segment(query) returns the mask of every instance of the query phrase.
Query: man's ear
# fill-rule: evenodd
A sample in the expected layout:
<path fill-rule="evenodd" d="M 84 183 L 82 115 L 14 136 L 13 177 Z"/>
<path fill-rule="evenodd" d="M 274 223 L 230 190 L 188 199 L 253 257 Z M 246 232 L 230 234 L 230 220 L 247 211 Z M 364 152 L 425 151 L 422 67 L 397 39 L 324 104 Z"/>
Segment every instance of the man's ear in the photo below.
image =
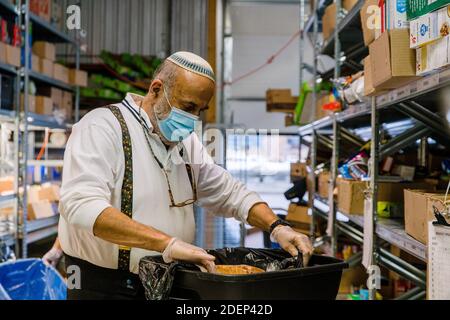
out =
<path fill-rule="evenodd" d="M 162 91 L 162 86 L 163 84 L 161 80 L 157 79 L 154 79 L 150 85 L 149 92 L 149 94 L 155 96 L 153 97 L 158 97 L 159 95 Z"/>

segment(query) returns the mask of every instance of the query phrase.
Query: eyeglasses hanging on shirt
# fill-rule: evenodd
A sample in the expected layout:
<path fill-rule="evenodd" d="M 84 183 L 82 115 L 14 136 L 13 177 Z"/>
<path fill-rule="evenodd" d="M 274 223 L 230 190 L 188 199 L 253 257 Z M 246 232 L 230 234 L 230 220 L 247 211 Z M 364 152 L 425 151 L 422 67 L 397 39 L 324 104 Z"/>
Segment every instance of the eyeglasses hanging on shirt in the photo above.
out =
<path fill-rule="evenodd" d="M 189 178 L 193 194 L 192 198 L 179 203 L 175 203 L 174 197 L 170 183 L 168 174 L 163 165 L 154 152 L 150 140 L 150 130 L 141 115 L 142 105 L 142 100 L 141 102 L 138 115 L 136 115 L 135 111 L 129 104 L 126 100 L 123 100 L 127 103 L 124 103 L 125 107 L 129 110 L 140 124 L 143 129 L 146 140 L 151 153 L 164 175 L 167 183 L 169 196 L 171 204 L 170 205 L 171 209 L 172 207 L 179 208 L 194 204 L 197 200 L 197 186 L 196 186 L 194 173 L 191 166 L 189 164 L 185 164 L 187 173 Z"/>

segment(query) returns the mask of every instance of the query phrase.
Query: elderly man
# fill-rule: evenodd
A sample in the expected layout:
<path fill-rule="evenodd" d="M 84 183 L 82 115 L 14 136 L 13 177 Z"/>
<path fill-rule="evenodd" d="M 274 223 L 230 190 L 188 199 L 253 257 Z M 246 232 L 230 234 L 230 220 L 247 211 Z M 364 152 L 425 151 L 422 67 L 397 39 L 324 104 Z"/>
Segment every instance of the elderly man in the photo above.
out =
<path fill-rule="evenodd" d="M 214 268 L 214 258 L 204 250 L 190 244 L 194 241 L 195 225 L 193 207 L 194 203 L 215 214 L 235 218 L 270 232 L 272 237 L 284 249 L 294 256 L 300 251 L 306 256 L 312 253 L 312 247 L 307 236 L 295 232 L 275 215 L 257 194 L 248 190 L 225 170 L 212 162 L 194 131 L 194 127 L 202 111 L 206 109 L 215 89 L 214 74 L 209 64 L 199 56 L 186 52 L 178 52 L 169 57 L 156 72 L 145 97 L 130 94 L 119 104 L 94 110 L 88 114 L 74 127 L 65 152 L 63 178 L 61 191 L 59 237 L 65 255 L 67 266 L 77 266 L 81 276 L 81 285 L 72 289 L 69 282 L 68 299 L 144 299 L 144 293 L 137 274 L 139 261 L 143 256 L 162 254 L 165 262 L 182 261 L 196 264 L 211 272 Z"/>

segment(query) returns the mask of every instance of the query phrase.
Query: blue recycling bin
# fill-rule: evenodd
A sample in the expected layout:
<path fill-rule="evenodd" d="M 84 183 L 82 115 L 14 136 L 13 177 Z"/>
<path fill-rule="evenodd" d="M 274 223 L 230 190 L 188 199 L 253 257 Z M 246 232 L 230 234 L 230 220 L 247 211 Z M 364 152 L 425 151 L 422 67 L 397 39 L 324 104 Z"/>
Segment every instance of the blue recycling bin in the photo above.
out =
<path fill-rule="evenodd" d="M 40 259 L 23 259 L 21 260 L 13 261 L 0 264 L 0 300 L 66 300 L 66 285 L 64 280 L 58 272 L 52 267 L 48 266 Z"/>

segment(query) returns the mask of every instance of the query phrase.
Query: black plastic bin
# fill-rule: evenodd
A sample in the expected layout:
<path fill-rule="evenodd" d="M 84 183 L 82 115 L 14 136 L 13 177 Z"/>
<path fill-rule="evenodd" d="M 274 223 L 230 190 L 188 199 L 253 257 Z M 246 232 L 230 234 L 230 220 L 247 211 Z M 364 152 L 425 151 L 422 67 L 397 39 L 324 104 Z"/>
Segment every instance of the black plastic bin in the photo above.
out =
<path fill-rule="evenodd" d="M 348 264 L 332 257 L 315 255 L 310 259 L 310 266 L 303 268 L 289 269 L 249 275 L 221 275 L 180 268 L 175 271 L 172 287 L 169 295 L 171 299 L 218 300 L 253 300 L 257 299 L 266 300 L 286 299 L 305 300 L 334 300 L 338 292 L 343 269 L 348 268 Z M 241 259 L 246 250 L 256 250 L 254 249 L 237 248 L 228 250 L 236 250 L 240 254 L 227 256 L 225 261 L 220 260 L 224 258 L 220 250 L 211 250 L 210 253 L 216 256 L 216 264 L 242 264 Z M 283 258 L 288 258 L 289 254 L 281 250 L 273 249 L 261 249 L 257 252 Z M 235 257 L 230 260 L 230 256 Z"/>

